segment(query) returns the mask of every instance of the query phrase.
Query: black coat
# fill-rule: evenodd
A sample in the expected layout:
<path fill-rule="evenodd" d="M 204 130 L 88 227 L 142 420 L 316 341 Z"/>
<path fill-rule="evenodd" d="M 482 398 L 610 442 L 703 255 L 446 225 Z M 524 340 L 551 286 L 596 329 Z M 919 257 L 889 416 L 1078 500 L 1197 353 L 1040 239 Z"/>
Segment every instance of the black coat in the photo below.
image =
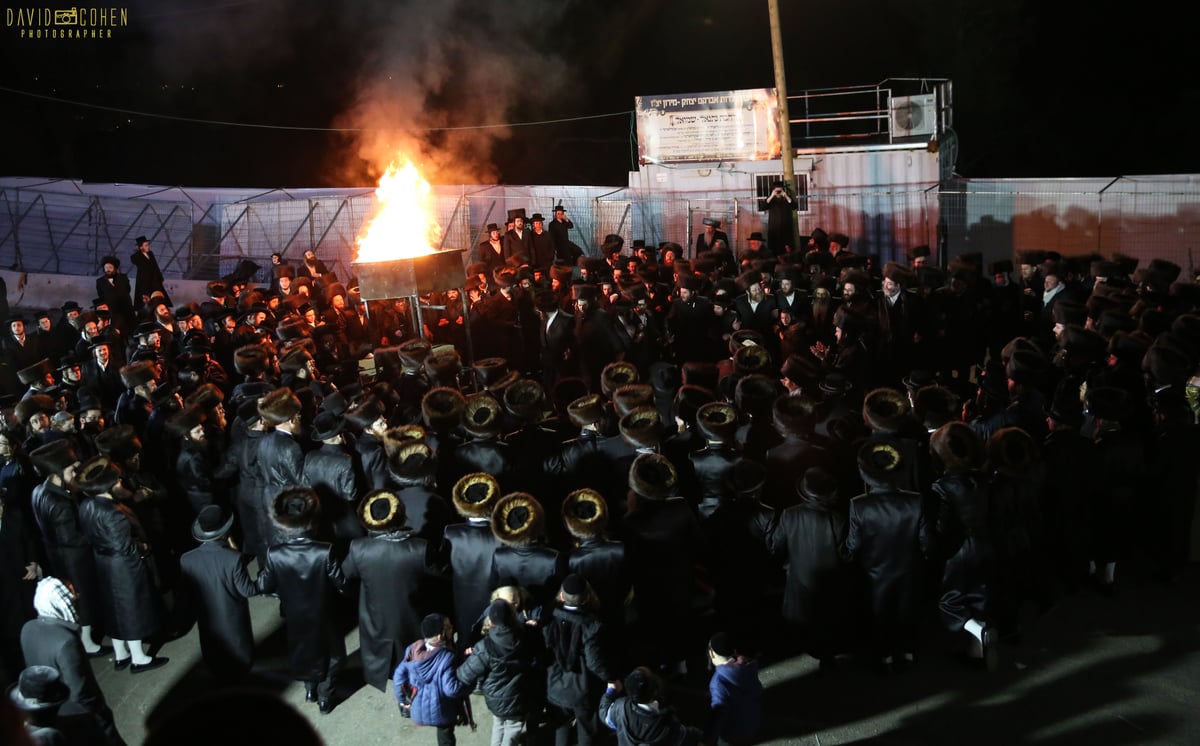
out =
<path fill-rule="evenodd" d="M 843 561 L 840 552 L 848 531 L 847 506 L 845 500 L 829 505 L 806 500 L 783 510 L 768 537 L 767 546 L 772 553 L 786 564 L 787 572 L 782 604 L 783 619 L 811 626 L 828 638 L 850 619 L 853 610 L 854 588 L 852 568 Z"/>
<path fill-rule="evenodd" d="M 488 606 L 492 589 L 491 580 L 492 556 L 499 544 L 486 518 L 472 522 L 452 524 L 446 527 L 443 537 L 442 555 L 450 570 L 454 612 L 454 626 L 458 635 L 459 647 L 463 648 L 475 639 L 473 627 L 479 616 Z"/>
<path fill-rule="evenodd" d="M 267 546 L 265 537 L 270 528 L 266 491 L 258 462 L 260 442 L 268 433 L 247 428 L 239 419 L 233 426 L 229 447 L 226 451 L 225 461 L 220 470 L 221 475 L 238 477 L 234 494 L 234 506 L 242 538 L 241 545 L 245 552 L 260 557 L 264 556 Z"/>
<path fill-rule="evenodd" d="M 606 658 L 602 643 L 601 624 L 599 618 L 589 611 L 560 608 L 554 608 L 548 619 L 544 619 L 541 626 L 546 652 L 546 693 L 548 702 L 567 709 L 593 708 L 597 705 L 606 682 L 614 680 L 615 673 Z"/>
<path fill-rule="evenodd" d="M 61 488 L 44 481 L 33 490 L 32 509 L 40 532 L 48 566 L 45 573 L 72 584 L 77 594 L 76 605 L 79 624 L 91 625 L 97 617 L 98 594 L 105 592 L 99 585 L 91 546 L 80 522 L 78 501 Z"/>
<path fill-rule="evenodd" d="M 209 541 L 182 555 L 180 562 L 181 577 L 180 600 L 184 621 L 197 623 L 202 656 L 209 668 L 221 679 L 237 677 L 249 671 L 254 659 L 254 636 L 247 598 L 257 594 L 257 590 L 247 571 L 250 556 L 241 554 L 216 541 Z"/>
<path fill-rule="evenodd" d="M 92 546 L 100 587 L 106 591 L 99 594 L 99 603 L 105 628 L 112 637 L 123 640 L 145 640 L 154 636 L 161 630 L 162 614 L 161 600 L 156 589 L 149 544 L 139 521 L 128 507 L 109 498 L 87 498 L 80 504 L 80 522 Z"/>
<path fill-rule="evenodd" d="M 559 584 L 564 576 L 565 560 L 558 551 L 544 544 L 532 544 L 525 546 L 500 546 L 494 551 L 491 571 L 493 587 L 506 586 L 519 586 L 529 592 L 534 606 L 544 605 L 552 602 L 559 589 Z"/>
<path fill-rule="evenodd" d="M 728 480 L 734 469 L 742 459 L 735 449 L 727 445 L 707 444 L 704 449 L 690 454 L 689 458 L 694 476 L 696 489 L 694 500 L 701 516 L 707 517 L 715 511 L 721 499 L 730 496 L 732 491 Z"/>
<path fill-rule="evenodd" d="M 443 535 L 444 530 L 456 517 L 449 503 L 431 487 L 422 480 L 403 480 L 393 478 L 389 486 L 401 500 L 406 510 L 408 528 L 417 536 L 435 546 Z"/>
<path fill-rule="evenodd" d="M 360 649 L 366 682 L 383 692 L 403 656 L 407 643 L 421 637 L 420 623 L 425 614 L 434 610 L 428 593 L 429 569 L 427 555 L 428 542 L 409 531 L 375 532 L 352 541 L 342 567 L 346 580 L 358 579 L 361 583 L 358 608 Z"/>
<path fill-rule="evenodd" d="M 505 262 L 517 265 L 530 263 L 531 251 L 531 240 L 532 230 L 530 226 L 526 225 L 519 236 L 515 229 L 507 231 L 502 237 L 503 252 Z"/>
<path fill-rule="evenodd" d="M 919 589 L 922 556 L 928 544 L 928 533 L 919 493 L 896 490 L 879 490 L 866 493 L 851 500 L 849 507 L 849 527 L 845 547 L 848 557 L 854 560 L 866 575 L 869 608 L 878 620 L 909 623 L 915 620 L 920 600 Z"/>
<path fill-rule="evenodd" d="M 493 627 L 455 672 L 459 681 L 471 686 L 482 680 L 482 689 L 487 706 L 492 715 L 508 719 L 523 719 L 533 713 L 539 705 L 537 694 L 542 690 L 536 679 L 540 674 L 535 665 L 538 646 L 531 642 L 529 628 L 520 625 L 516 627 Z"/>
<path fill-rule="evenodd" d="M 134 294 L 133 298 L 135 310 L 140 310 L 145 304 L 145 299 L 156 290 L 163 291 L 164 300 L 170 305 L 170 301 L 165 292 L 163 274 L 152 251 L 143 253 L 139 250 L 134 252 L 130 257 L 131 262 L 137 271 L 134 288 Z"/>
<path fill-rule="evenodd" d="M 823 466 L 830 470 L 832 466 L 832 454 L 814 439 L 792 436 L 785 436 L 783 442 L 767 450 L 764 461 L 767 470 L 764 488 L 764 500 L 779 511 L 801 502 L 797 490 L 797 483 L 808 469 L 817 466 Z"/>
<path fill-rule="evenodd" d="M 88 713 L 94 718 L 97 728 L 108 742 L 114 744 L 122 742 L 116 728 L 113 715 L 96 680 L 90 661 L 84 649 L 79 625 L 61 620 L 45 617 L 38 617 L 27 622 L 21 630 L 20 635 L 22 652 L 27 666 L 44 665 L 56 668 L 63 682 L 70 691 L 70 698 L 60 711 L 60 717 Z"/>
<path fill-rule="evenodd" d="M 493 476 L 499 481 L 502 493 L 506 494 L 511 491 L 511 479 L 514 460 L 506 443 L 496 438 L 476 438 L 459 445 L 453 453 L 455 480 L 466 474 L 476 472 L 484 472 Z"/>
<path fill-rule="evenodd" d="M 360 473 L 359 481 L 363 488 L 368 491 L 382 488 L 387 485 L 389 478 L 387 466 L 387 457 L 382 440 L 370 433 L 364 432 L 357 437 L 354 445 L 356 461 Z"/>
<path fill-rule="evenodd" d="M 635 606 L 644 634 L 653 635 L 646 641 L 660 646 L 661 654 L 682 656 L 685 646 L 679 631 L 690 626 L 689 620 L 696 583 L 696 568 L 708 554 L 703 534 L 692 510 L 683 498 L 675 497 L 665 500 L 637 499 L 624 521 L 624 539 L 630 567 L 638 568 L 633 578 Z"/>
<path fill-rule="evenodd" d="M 258 462 L 259 476 L 263 486 L 261 497 L 263 514 L 269 516 L 270 507 L 275 497 L 282 489 L 305 484 L 303 472 L 304 455 L 300 445 L 293 436 L 279 430 L 273 430 L 258 439 Z M 284 537 L 269 519 L 260 523 L 259 528 L 262 533 L 262 540 L 269 547 Z"/>
<path fill-rule="evenodd" d="M 544 230 L 540 235 L 531 229 L 527 231 L 530 249 L 529 262 L 530 267 L 536 269 L 540 268 L 544 271 L 548 271 L 555 258 L 555 247 L 553 239 L 549 231 Z"/>
<path fill-rule="evenodd" d="M 502 239 L 498 247 L 494 248 L 490 240 L 481 241 L 477 246 L 475 252 L 475 262 L 484 263 L 486 273 L 490 281 L 493 275 L 493 271 L 505 265 L 504 245 Z"/>
<path fill-rule="evenodd" d="M 286 619 L 289 668 L 294 678 L 301 681 L 315 682 L 327 679 L 332 659 L 344 656 L 344 639 L 335 626 L 334 597 L 345 587 L 345 580 L 340 563 L 335 560 L 330 544 L 298 534 L 268 549 L 263 567 L 256 580 L 259 593 L 277 593 Z"/>
<path fill-rule="evenodd" d="M 175 477 L 190 504 L 193 515 L 198 515 L 203 508 L 224 500 L 218 501 L 214 493 L 215 485 L 212 477 L 214 469 L 210 461 L 207 443 L 198 443 L 185 437 L 180 443 L 180 448 L 175 461 Z"/>
<path fill-rule="evenodd" d="M 932 489 L 937 504 L 936 551 L 945 561 L 942 577 L 942 591 L 939 607 L 952 630 L 957 629 L 970 618 L 987 619 L 990 613 L 990 598 L 995 569 L 995 557 L 989 520 L 991 493 L 988 476 L 982 472 L 973 470 L 966 472 L 947 474 L 934 481 Z"/>
<path fill-rule="evenodd" d="M 357 502 L 364 493 L 360 488 L 353 458 L 341 445 L 326 443 L 304 455 L 303 473 L 304 483 L 316 492 L 320 501 L 323 521 L 329 532 L 328 536 L 340 540 L 347 540 L 363 536 L 364 531 L 356 513 Z"/>

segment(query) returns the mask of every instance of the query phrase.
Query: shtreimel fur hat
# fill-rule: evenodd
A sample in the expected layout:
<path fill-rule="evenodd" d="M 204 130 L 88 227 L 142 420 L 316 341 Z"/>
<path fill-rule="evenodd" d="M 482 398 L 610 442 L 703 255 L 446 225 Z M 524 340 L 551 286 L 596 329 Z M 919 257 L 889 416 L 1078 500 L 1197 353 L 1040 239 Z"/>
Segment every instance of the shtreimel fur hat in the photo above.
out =
<path fill-rule="evenodd" d="M 277 426 L 288 422 L 301 412 L 302 406 L 298 397 L 287 386 L 276 389 L 260 398 L 257 403 L 257 410 L 263 421 L 272 426 Z"/>
<path fill-rule="evenodd" d="M 532 495 L 521 491 L 502 496 L 492 509 L 491 520 L 493 533 L 499 541 L 508 546 L 525 546 L 533 543 L 544 536 L 544 511 L 538 500 Z"/>
<path fill-rule="evenodd" d="M 569 533 L 577 539 L 591 538 L 602 535 L 608 524 L 608 514 L 607 505 L 602 495 L 589 487 L 570 492 L 563 502 L 562 511 L 564 523 Z"/>
<path fill-rule="evenodd" d="M 490 516 L 492 506 L 499 496 L 500 487 L 497 480 L 492 475 L 482 472 L 476 472 L 467 474 L 458 479 L 453 488 L 451 494 L 453 504 L 458 513 L 465 518 L 481 518 Z"/>
<path fill-rule="evenodd" d="M 629 487 L 636 495 L 650 499 L 665 499 L 672 496 L 677 487 L 677 476 L 674 466 L 664 455 L 653 453 L 637 455 L 630 468 L 628 480 Z"/>
<path fill-rule="evenodd" d="M 910 407 L 907 397 L 894 389 L 886 388 L 879 388 L 868 393 L 863 403 L 863 416 L 865 421 L 874 431 L 893 432 L 899 429 L 910 412 Z"/>

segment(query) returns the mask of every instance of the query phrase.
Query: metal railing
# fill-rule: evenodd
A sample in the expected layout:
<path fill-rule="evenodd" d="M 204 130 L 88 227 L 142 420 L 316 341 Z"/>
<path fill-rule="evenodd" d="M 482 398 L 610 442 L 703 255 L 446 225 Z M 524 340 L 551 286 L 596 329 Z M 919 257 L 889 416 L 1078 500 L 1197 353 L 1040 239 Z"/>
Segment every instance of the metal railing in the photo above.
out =
<path fill-rule="evenodd" d="M 1011 257 L 1023 249 L 1053 249 L 1065 255 L 1118 252 L 1147 260 L 1157 256 L 1193 268 L 1192 251 L 1200 246 L 1200 176 L 1161 176 L 1106 179 L 958 180 L 939 185 L 884 189 L 812 190 L 799 220 L 802 235 L 818 227 L 850 235 L 852 251 L 900 261 L 913 245 L 928 244 L 944 257 L 979 251 L 988 260 Z M 110 253 L 127 262 L 137 235 L 149 236 L 166 277 L 205 280 L 231 272 L 243 258 L 267 268 L 272 251 L 296 261 L 310 247 L 342 278 L 349 278 L 356 236 L 375 206 L 369 190 L 343 190 L 297 195 L 279 191 L 254 197 L 236 193 L 204 201 L 84 193 L 80 190 L 0 186 L 0 266 L 20 271 L 98 276 L 100 258 Z M 765 227 L 753 192 L 701 193 L 648 192 L 597 187 L 530 186 L 526 187 L 436 187 L 434 202 L 446 247 L 466 249 L 467 261 L 491 221 L 502 225 L 510 209 L 520 208 L 552 218 L 554 205 L 563 204 L 574 223 L 571 239 L 593 256 L 608 233 L 622 235 L 628 248 L 636 238 L 654 247 L 664 240 L 692 246 L 706 216 L 720 219 L 735 251 L 744 247 L 749 234 Z"/>

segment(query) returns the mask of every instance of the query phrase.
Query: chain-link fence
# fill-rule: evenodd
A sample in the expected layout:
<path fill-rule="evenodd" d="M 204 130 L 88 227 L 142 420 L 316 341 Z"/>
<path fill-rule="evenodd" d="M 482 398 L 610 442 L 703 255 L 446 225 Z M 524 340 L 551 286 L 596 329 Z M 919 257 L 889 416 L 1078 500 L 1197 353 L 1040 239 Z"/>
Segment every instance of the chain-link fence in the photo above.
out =
<path fill-rule="evenodd" d="M 0 181 L 0 266 L 20 271 L 86 275 L 98 274 L 100 258 L 111 253 L 124 260 L 133 252 L 135 236 L 147 235 L 166 277 L 205 280 L 227 274 L 247 258 L 266 269 L 274 251 L 295 262 L 310 247 L 341 277 L 349 277 L 356 237 L 375 207 L 372 189 L 275 191 L 161 189 L 133 195 L 118 185 L 85 185 L 68 181 L 29 183 L 22 180 Z M 1159 257 L 1193 269 L 1192 250 L 1200 244 L 1200 185 L 1192 175 L 1108 179 L 1002 180 L 958 180 L 942 185 L 810 191 L 797 221 L 802 236 L 817 228 L 849 234 L 853 251 L 902 262 L 910 247 L 928 243 L 940 260 L 977 251 L 988 261 L 1010 257 L 1025 249 L 1056 250 L 1065 256 L 1117 252 L 1142 259 Z M 432 204 L 443 230 L 442 247 L 463 249 L 466 261 L 486 235 L 488 223 L 504 224 L 509 211 L 517 208 L 552 219 L 554 207 L 561 204 L 574 224 L 569 238 L 593 256 L 607 233 L 622 235 L 628 248 L 638 238 L 652 247 L 669 240 L 685 245 L 688 256 L 706 217 L 720 220 L 735 251 L 744 247 L 750 234 L 766 227 L 755 193 L 684 193 L 574 186 L 488 187 L 434 187 Z"/>

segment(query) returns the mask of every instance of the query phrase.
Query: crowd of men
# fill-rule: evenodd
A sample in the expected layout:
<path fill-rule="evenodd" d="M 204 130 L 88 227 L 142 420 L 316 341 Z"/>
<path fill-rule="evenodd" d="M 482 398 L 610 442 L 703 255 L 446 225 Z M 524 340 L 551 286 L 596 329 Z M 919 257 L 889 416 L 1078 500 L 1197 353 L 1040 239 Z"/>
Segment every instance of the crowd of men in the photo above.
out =
<path fill-rule="evenodd" d="M 39 640 L 38 624 L 75 624 L 73 667 L 111 649 L 114 665 L 138 673 L 166 664 L 155 646 L 198 622 L 205 662 L 221 679 L 238 680 L 255 660 L 246 596 L 275 593 L 288 630 L 290 669 L 323 713 L 334 708 L 346 609 L 358 624 L 366 682 L 385 691 L 415 642 L 451 648 L 463 683 L 482 687 L 502 744 L 534 722 L 588 744 L 597 736 L 602 694 L 610 710 L 627 673 L 656 698 L 655 674 L 803 651 L 827 668 L 853 654 L 889 673 L 915 660 L 921 616 L 932 608 L 962 639 L 965 658 L 994 669 L 1000 639 L 1019 633 L 1022 608 L 1048 609 L 1060 594 L 1088 587 L 1113 595 L 1119 562 L 1137 555 L 1168 581 L 1188 563 L 1199 461 L 1200 286 L 1171 261 L 1031 252 L 986 266 L 976 254 L 937 267 L 927 247 L 913 247 L 904 263 L 854 254 L 849 236 L 821 231 L 774 248 L 757 232 L 739 252 L 711 219 L 693 251 L 608 236 L 594 257 L 567 241 L 561 205 L 550 228 L 516 210 L 507 233 L 494 226 L 467 266 L 462 290 L 422 296 L 420 314 L 405 300 L 367 303 L 310 251 L 294 266 L 273 255 L 267 281 L 254 283 L 254 265 L 208 285 L 206 300 L 173 306 L 158 277 L 142 282 L 150 247 L 139 238 L 136 296 L 116 257 L 106 257 L 90 309 L 68 300 L 56 313 L 9 317 L 0 349 L 3 606 L 0 653 L 6 683 L 29 665 L 62 663 Z M 75 703 L 94 714 L 109 743 L 121 742 L 93 677 L 66 671 Z M 495 628 L 541 629 L 516 685 L 493 647 L 520 648 Z M 555 666 L 591 672 L 571 702 L 545 680 Z M 561 616 L 587 613 L 585 657 L 577 620 L 563 633 Z"/>

